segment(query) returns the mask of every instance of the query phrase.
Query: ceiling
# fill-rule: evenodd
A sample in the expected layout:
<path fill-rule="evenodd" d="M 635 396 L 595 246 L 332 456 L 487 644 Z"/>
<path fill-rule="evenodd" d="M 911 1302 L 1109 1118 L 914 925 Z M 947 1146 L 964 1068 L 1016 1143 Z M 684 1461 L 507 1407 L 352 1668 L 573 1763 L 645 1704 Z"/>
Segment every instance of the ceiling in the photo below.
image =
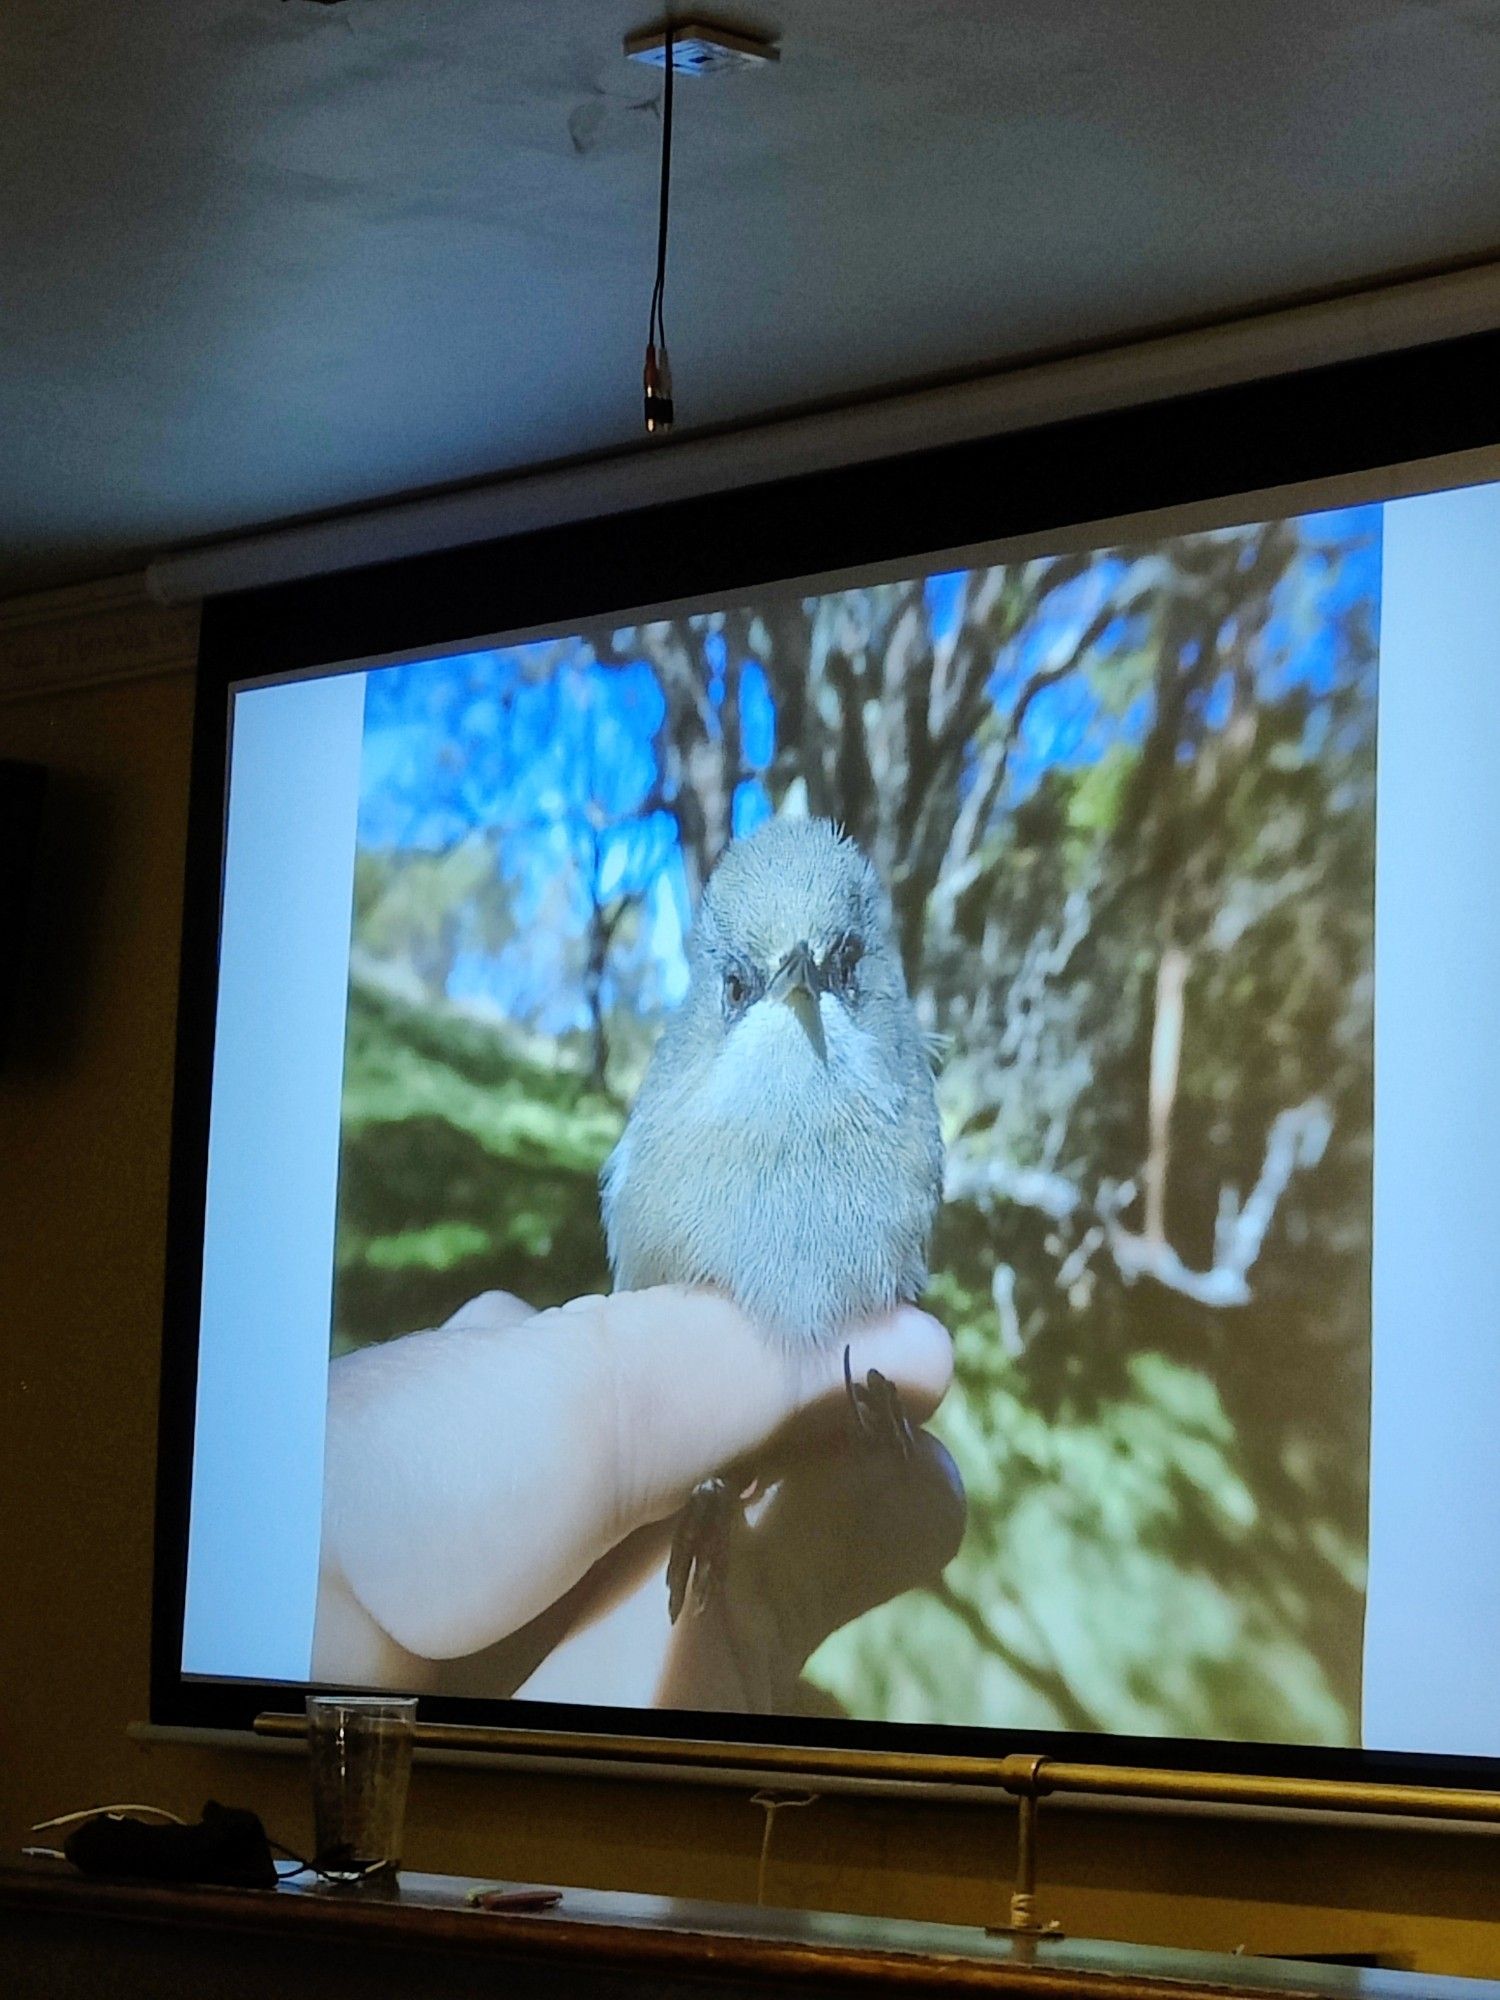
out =
<path fill-rule="evenodd" d="M 654 244 L 658 74 L 621 58 L 621 35 L 655 18 L 645 0 L 5 0 L 0 12 L 0 594 L 113 571 L 179 542 L 632 441 L 640 431 L 640 371 Z M 734 8 L 727 19 L 781 36 L 779 68 L 678 86 L 668 318 L 680 421 L 712 424 L 890 387 L 1483 255 L 1500 245 L 1500 0 L 914 0 L 781 0 Z"/>

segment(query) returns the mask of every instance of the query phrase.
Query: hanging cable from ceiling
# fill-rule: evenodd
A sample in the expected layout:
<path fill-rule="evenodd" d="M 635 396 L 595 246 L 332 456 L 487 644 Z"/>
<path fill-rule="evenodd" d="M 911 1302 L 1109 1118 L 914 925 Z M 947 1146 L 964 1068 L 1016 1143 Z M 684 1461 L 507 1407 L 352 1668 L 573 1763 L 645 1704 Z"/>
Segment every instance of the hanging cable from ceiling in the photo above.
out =
<path fill-rule="evenodd" d="M 675 77 L 677 72 L 701 78 L 721 77 L 748 70 L 763 69 L 779 61 L 779 52 L 772 38 L 729 29 L 695 16 L 626 35 L 622 48 L 627 58 L 663 67 L 664 79 L 660 100 L 661 136 L 657 251 L 644 364 L 644 414 L 647 433 L 668 433 L 674 422 L 674 401 L 665 327 L 664 306 L 669 225 Z"/>
<path fill-rule="evenodd" d="M 644 368 L 644 425 L 649 434 L 669 432 L 674 420 L 674 406 L 664 318 L 664 300 L 668 236 L 675 63 L 673 25 L 669 20 L 664 29 L 664 81 L 661 104 L 660 185 L 656 268 L 650 308 Z"/>

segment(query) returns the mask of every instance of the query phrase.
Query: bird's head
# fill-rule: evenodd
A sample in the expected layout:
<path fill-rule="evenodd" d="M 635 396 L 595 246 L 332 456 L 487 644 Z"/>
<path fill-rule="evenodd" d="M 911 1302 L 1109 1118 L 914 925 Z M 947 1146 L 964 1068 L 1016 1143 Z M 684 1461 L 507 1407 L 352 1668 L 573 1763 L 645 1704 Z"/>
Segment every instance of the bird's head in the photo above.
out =
<path fill-rule="evenodd" d="M 909 1009 L 886 896 L 866 856 L 827 820 L 773 820 L 727 849 L 706 888 L 690 948 L 691 988 L 687 1010 L 697 1056 L 710 1062 L 715 1096 L 762 1098 L 784 1084 L 821 1092 L 889 1095 L 907 1053 Z"/>

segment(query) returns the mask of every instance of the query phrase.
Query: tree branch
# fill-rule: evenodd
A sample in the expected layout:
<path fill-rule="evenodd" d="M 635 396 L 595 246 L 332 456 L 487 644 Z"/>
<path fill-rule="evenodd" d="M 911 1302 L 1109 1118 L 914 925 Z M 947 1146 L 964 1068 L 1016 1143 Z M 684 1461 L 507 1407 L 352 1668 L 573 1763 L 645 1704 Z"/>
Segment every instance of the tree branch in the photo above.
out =
<path fill-rule="evenodd" d="M 1103 1188 L 1096 1205 L 1114 1262 L 1126 1284 L 1145 1276 L 1184 1296 L 1209 1307 L 1244 1306 L 1252 1300 L 1249 1277 L 1294 1172 L 1315 1166 L 1322 1158 L 1333 1129 L 1331 1113 L 1322 1099 L 1314 1098 L 1278 1114 L 1271 1128 L 1260 1174 L 1248 1199 L 1241 1206 L 1237 1192 L 1227 1187 L 1221 1192 L 1212 1266 L 1206 1271 L 1193 1271 L 1167 1242 L 1125 1230 L 1117 1216 L 1135 1190 Z"/>
<path fill-rule="evenodd" d="M 955 1589 L 945 1576 L 929 1587 L 934 1598 L 962 1624 L 982 1651 L 1000 1660 L 1022 1682 L 1054 1707 L 1061 1727 L 1086 1733 L 1099 1730 L 1100 1720 L 1080 1702 L 1060 1673 L 1031 1661 L 1001 1638 L 980 1611 Z"/>
<path fill-rule="evenodd" d="M 1040 1213 L 1055 1222 L 1065 1221 L 1085 1210 L 1088 1205 L 1082 1191 L 1064 1174 L 1037 1168 L 1021 1168 L 1000 1157 L 986 1158 L 954 1149 L 950 1148 L 944 1175 L 944 1200 L 950 1202 L 972 1202 L 982 1206 L 1002 1201 Z"/>
<path fill-rule="evenodd" d="M 1323 1100 L 1315 1098 L 1277 1114 L 1269 1133 L 1261 1171 L 1248 1198 L 1241 1204 L 1235 1189 L 1221 1191 L 1212 1265 L 1206 1270 L 1194 1270 L 1168 1242 L 1123 1227 L 1118 1217 L 1138 1195 L 1135 1182 L 1103 1183 L 1091 1205 L 1080 1188 L 1064 1173 L 1037 1168 L 1020 1168 L 1001 1158 L 984 1158 L 953 1147 L 945 1171 L 944 1200 L 973 1202 L 981 1206 L 1003 1201 L 1041 1214 L 1054 1223 L 1068 1222 L 1092 1212 L 1099 1218 L 1058 1272 L 1059 1283 L 1075 1283 L 1094 1251 L 1107 1246 L 1120 1277 L 1129 1285 L 1144 1277 L 1209 1308 L 1241 1307 L 1251 1302 L 1250 1276 L 1280 1204 L 1295 1173 L 1318 1165 L 1333 1131 L 1332 1115 Z"/>
<path fill-rule="evenodd" d="M 940 874 L 938 892 L 948 910 L 979 875 L 981 865 L 977 852 L 1003 793 L 1013 755 L 1031 707 L 1040 695 L 1075 672 L 1119 610 L 1113 603 L 1097 614 L 1065 656 L 1036 671 L 1024 684 L 999 733 L 989 747 L 954 823 Z"/>

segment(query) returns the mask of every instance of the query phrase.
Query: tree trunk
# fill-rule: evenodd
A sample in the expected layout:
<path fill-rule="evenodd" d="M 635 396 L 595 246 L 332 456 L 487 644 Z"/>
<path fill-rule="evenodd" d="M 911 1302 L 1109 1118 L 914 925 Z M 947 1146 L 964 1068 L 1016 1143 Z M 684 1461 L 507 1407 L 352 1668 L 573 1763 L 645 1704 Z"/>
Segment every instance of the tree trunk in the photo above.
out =
<path fill-rule="evenodd" d="M 1148 1084 L 1148 1149 L 1144 1172 L 1144 1234 L 1154 1244 L 1166 1243 L 1166 1197 L 1170 1162 L 1171 1122 L 1179 1081 L 1185 1014 L 1185 989 L 1189 967 L 1189 955 L 1183 946 L 1170 942 L 1163 950 L 1157 969 Z"/>

